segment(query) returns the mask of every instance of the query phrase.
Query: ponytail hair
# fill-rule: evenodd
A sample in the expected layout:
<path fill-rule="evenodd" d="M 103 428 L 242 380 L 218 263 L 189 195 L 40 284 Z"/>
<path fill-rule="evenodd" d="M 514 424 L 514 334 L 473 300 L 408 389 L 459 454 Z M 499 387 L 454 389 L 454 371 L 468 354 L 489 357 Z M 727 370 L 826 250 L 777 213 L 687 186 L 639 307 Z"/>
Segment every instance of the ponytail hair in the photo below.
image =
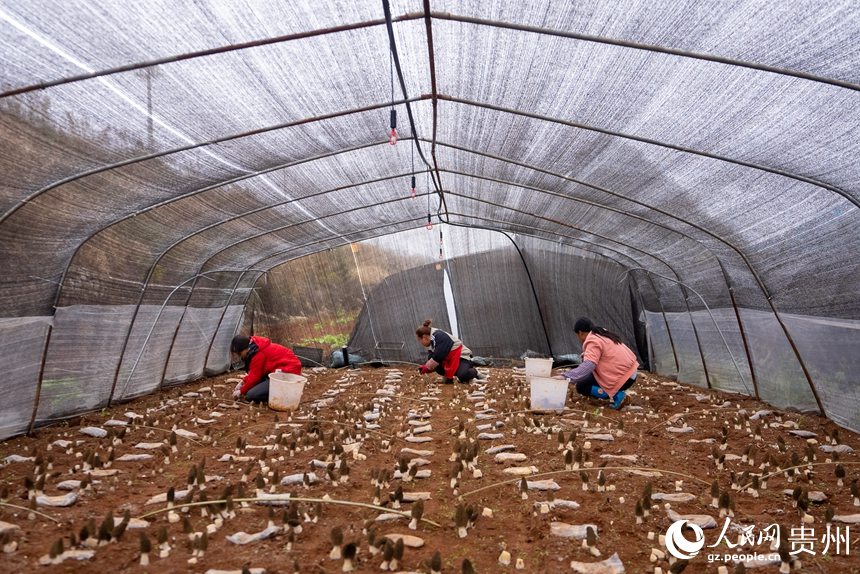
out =
<path fill-rule="evenodd" d="M 432 321 L 431 319 L 427 319 L 423 322 L 422 326 L 416 329 L 416 336 L 421 337 L 425 336 L 429 336 L 431 333 L 430 325 L 431 325 Z"/>
<path fill-rule="evenodd" d="M 620 336 L 601 327 L 595 326 L 593 322 L 587 317 L 581 317 L 576 320 L 573 329 L 575 333 L 583 332 L 590 332 L 610 340 L 617 344 L 624 344 Z"/>

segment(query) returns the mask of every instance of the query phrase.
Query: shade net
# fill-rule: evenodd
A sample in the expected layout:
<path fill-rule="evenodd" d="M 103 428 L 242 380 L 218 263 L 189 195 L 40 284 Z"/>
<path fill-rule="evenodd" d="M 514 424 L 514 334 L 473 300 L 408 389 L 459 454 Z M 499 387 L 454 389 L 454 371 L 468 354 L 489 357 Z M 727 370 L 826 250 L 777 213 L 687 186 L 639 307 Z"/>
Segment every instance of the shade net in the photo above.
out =
<path fill-rule="evenodd" d="M 143 6 L 77 1 L 0 2 L 0 348 L 13 349 L 26 340 L 27 350 L 0 388 L 17 390 L 15 398 L 0 407 L 0 434 L 10 435 L 40 424 L 229 368 L 228 339 L 239 330 L 330 353 L 346 344 L 371 357 L 410 361 L 422 358 L 413 331 L 424 317 L 458 333 L 479 355 L 509 357 L 577 352 L 569 323 L 582 314 L 620 334 L 646 366 L 685 382 L 759 396 L 780 406 L 820 411 L 850 428 L 860 428 L 860 406 L 843 374 L 860 370 L 853 344 L 860 311 L 860 172 L 860 49 L 860 8 L 855 3 L 667 2 L 635 0 L 620 7 L 602 2 L 455 2 L 375 1 L 341 4 L 257 0 L 223 3 L 157 1 Z M 388 145 L 390 110 L 398 113 L 399 144 Z M 445 221 L 441 261 L 437 233 Z"/>

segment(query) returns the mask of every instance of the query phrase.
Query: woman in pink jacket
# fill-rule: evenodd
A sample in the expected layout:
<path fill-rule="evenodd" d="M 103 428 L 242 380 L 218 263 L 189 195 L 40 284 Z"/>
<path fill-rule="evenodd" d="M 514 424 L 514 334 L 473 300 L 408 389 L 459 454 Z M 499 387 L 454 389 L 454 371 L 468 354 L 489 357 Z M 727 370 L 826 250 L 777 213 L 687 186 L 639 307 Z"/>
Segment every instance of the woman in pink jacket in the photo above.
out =
<path fill-rule="evenodd" d="M 612 409 L 620 409 L 626 396 L 625 391 L 634 384 L 639 365 L 635 355 L 621 340 L 618 335 L 600 327 L 595 326 L 591 320 L 583 316 L 574 323 L 574 330 L 583 348 L 581 366 L 566 372 L 562 375 L 576 386 L 576 390 L 581 395 L 610 400 Z"/>

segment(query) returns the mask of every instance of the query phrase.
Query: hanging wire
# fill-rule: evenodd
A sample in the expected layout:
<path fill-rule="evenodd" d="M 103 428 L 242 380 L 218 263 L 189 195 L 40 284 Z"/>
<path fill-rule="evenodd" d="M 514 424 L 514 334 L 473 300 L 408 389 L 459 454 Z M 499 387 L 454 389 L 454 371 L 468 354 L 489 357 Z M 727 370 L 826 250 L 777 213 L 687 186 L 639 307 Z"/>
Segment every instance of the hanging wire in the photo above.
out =
<path fill-rule="evenodd" d="M 425 226 L 427 230 L 432 230 L 433 226 L 431 220 L 431 204 L 430 197 L 429 188 L 428 186 L 427 201 L 427 222 Z M 429 179 L 429 169 L 427 173 Z M 429 181 L 428 184 L 429 186 Z"/>
<path fill-rule="evenodd" d="M 390 51 L 390 77 L 391 79 L 390 90 L 392 106 L 390 113 L 390 125 L 389 142 L 392 146 L 396 145 L 398 137 L 396 127 L 397 122 L 396 115 L 396 110 L 394 106 L 394 72 L 393 51 Z"/>
<path fill-rule="evenodd" d="M 411 196 L 413 199 L 417 198 L 416 180 L 414 162 L 414 151 L 415 149 L 416 137 L 413 129 L 412 136 L 412 145 L 410 145 L 411 155 Z"/>

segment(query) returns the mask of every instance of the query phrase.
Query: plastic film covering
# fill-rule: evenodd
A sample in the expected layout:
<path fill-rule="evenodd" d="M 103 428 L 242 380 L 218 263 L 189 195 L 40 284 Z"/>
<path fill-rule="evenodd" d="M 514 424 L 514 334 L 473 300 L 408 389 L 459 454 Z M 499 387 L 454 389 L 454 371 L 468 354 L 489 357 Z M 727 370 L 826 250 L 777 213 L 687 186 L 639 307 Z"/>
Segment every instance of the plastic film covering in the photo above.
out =
<path fill-rule="evenodd" d="M 36 397 L 38 378 L 44 346 L 51 324 L 51 317 L 36 317 L 25 319 L 0 319 L 0 339 L 6 357 L 15 357 L 4 370 L 4 399 L 0 408 L 0 438 L 19 434 L 28 430 Z"/>
<path fill-rule="evenodd" d="M 390 275 L 372 289 L 368 296 L 368 301 L 361 311 L 349 341 L 350 351 L 368 359 L 379 359 L 389 361 L 406 361 L 420 364 L 427 359 L 426 349 L 418 343 L 415 332 L 425 319 L 432 319 L 432 327 L 451 332 L 451 326 L 443 292 L 443 271 L 436 268 L 436 264 L 427 264 L 423 266 Z M 472 343 L 464 341 L 470 349 Z"/>
<path fill-rule="evenodd" d="M 244 307 L 241 305 L 231 305 L 224 310 L 224 314 L 217 332 L 214 337 L 205 367 L 205 374 L 215 374 L 224 372 L 231 366 L 230 345 L 233 336 L 237 333 L 238 325 L 241 320 Z"/>
<path fill-rule="evenodd" d="M 791 407 L 804 412 L 820 412 L 808 383 L 792 350 L 773 315 L 750 310 L 742 310 L 742 318 L 750 340 L 753 364 L 757 374 L 758 385 L 761 398 L 780 407 Z M 788 328 L 796 343 L 798 338 L 803 336 L 802 332 Z M 811 360 L 811 356 L 801 351 L 801 355 L 806 363 Z M 827 382 L 817 381 L 816 388 L 820 389 Z M 837 336 L 841 334 L 839 329 L 834 329 L 831 336 Z M 857 361 L 856 357 L 846 357 L 848 362 Z M 803 323 L 795 322 L 797 326 Z M 823 328 L 819 333 L 824 334 Z"/>
<path fill-rule="evenodd" d="M 857 384 L 858 363 L 856 350 L 860 347 L 860 322 L 856 321 L 825 319 L 817 317 L 805 317 L 793 315 L 785 315 L 785 320 L 796 337 L 796 341 L 803 356 L 808 358 L 807 365 L 811 372 L 813 379 L 817 382 L 821 400 L 829 417 L 839 424 L 852 429 L 860 428 L 860 411 L 857 407 L 860 402 L 860 391 Z M 791 406 L 802 408 L 809 404 L 809 397 L 798 397 L 793 392 L 783 400 Z M 783 370 L 787 385 L 793 387 L 802 386 L 796 374 L 787 369 Z"/>
<path fill-rule="evenodd" d="M 647 327 L 649 350 L 651 354 L 652 368 L 653 371 L 665 376 L 672 376 L 677 377 L 678 371 L 673 349 L 673 342 L 670 336 L 670 328 L 662 313 L 646 312 L 645 316 Z"/>
<path fill-rule="evenodd" d="M 461 338 L 476 355 L 494 357 L 517 357 L 527 350 L 546 355 L 550 354 L 549 342 L 529 280 L 528 274 L 517 251 L 509 238 L 498 232 L 445 227 L 448 238 L 445 243 L 448 268 Z"/>
<path fill-rule="evenodd" d="M 172 384 L 185 382 L 199 378 L 203 375 L 206 355 L 215 337 L 215 331 L 221 317 L 222 310 L 218 308 L 205 308 L 187 307 L 179 327 L 164 377 L 164 382 Z"/>
<path fill-rule="evenodd" d="M 695 323 L 697 336 L 701 344 L 708 373 L 708 380 L 712 388 L 755 396 L 755 391 L 751 377 L 748 360 L 734 310 L 730 308 L 720 308 L 707 311 L 695 311 L 690 316 Z"/>
<path fill-rule="evenodd" d="M 107 404 L 126 332 L 135 309 L 130 306 L 88 306 L 59 307 L 54 315 L 54 326 L 46 357 L 39 404 L 37 412 L 37 424 L 50 422 L 63 417 L 100 408 Z"/>
<path fill-rule="evenodd" d="M 152 392 L 159 388 L 173 341 L 173 335 L 183 314 L 183 307 L 165 307 L 149 305 L 139 307 L 129 335 L 128 343 L 122 358 L 122 363 L 117 380 L 114 396 L 118 401 L 126 400 Z"/>
<path fill-rule="evenodd" d="M 516 237 L 535 288 L 554 355 L 581 353 L 581 345 L 572 328 L 577 318 L 584 316 L 591 318 L 596 324 L 620 335 L 625 342 L 638 356 L 642 364 L 641 351 L 636 344 L 633 326 L 635 319 L 630 304 L 623 304 L 629 300 L 630 279 L 624 268 L 611 258 L 603 257 L 579 248 L 520 235 Z"/>

